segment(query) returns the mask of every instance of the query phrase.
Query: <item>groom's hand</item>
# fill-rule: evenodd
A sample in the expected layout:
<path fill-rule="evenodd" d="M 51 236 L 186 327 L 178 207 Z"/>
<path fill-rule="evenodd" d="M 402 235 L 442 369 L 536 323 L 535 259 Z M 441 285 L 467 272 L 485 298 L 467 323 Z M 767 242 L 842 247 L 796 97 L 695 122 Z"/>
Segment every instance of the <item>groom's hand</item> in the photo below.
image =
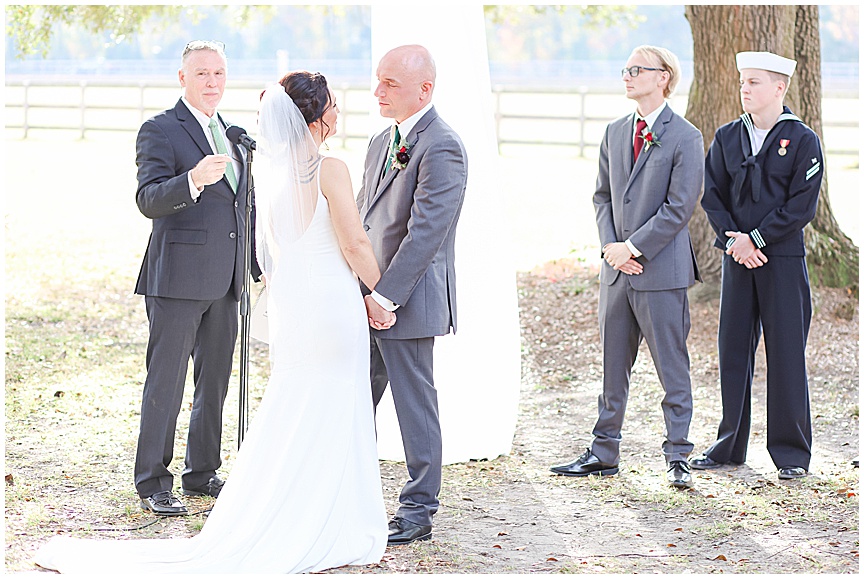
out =
<path fill-rule="evenodd" d="M 369 323 L 372 328 L 378 330 L 389 329 L 396 321 L 396 316 L 394 312 L 389 312 L 383 308 L 369 295 L 364 297 Z"/>

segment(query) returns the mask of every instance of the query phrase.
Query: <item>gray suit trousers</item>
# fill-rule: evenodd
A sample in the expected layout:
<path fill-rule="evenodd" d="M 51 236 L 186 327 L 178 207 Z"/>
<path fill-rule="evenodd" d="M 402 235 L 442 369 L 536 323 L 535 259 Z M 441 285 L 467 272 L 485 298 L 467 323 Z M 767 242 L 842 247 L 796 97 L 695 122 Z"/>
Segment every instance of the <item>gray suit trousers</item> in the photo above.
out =
<path fill-rule="evenodd" d="M 599 416 L 593 431 L 594 439 L 591 451 L 605 464 L 618 464 L 621 434 L 629 391 L 631 371 L 643 336 L 648 345 L 665 394 L 661 404 L 665 419 L 666 435 L 662 448 L 666 461 L 686 460 L 694 445 L 687 440 L 692 413 L 692 401 L 688 354 L 686 341 L 690 328 L 689 306 L 686 288 L 655 291 L 637 291 L 632 288 L 627 275 L 620 274 L 612 285 L 601 284 L 599 307 L 600 332 L 603 351 L 603 392 L 598 401 Z"/>
<path fill-rule="evenodd" d="M 389 382 L 403 441 L 407 468 L 410 478 L 400 494 L 400 507 L 395 515 L 419 525 L 431 525 L 433 515 L 438 511 L 442 468 L 442 444 L 437 395 L 433 379 L 433 355 L 434 337 L 411 339 L 386 339 L 377 337 L 373 330 L 370 342 L 371 352 L 371 364 L 370 368 L 373 402 L 376 408 Z"/>
<path fill-rule="evenodd" d="M 230 292 L 218 300 L 190 300 L 146 296 L 145 300 L 150 328 L 150 337 L 146 356 L 147 372 L 142 399 L 141 422 L 134 473 L 137 492 L 143 498 L 161 491 L 172 490 L 173 477 L 168 468 L 173 458 L 176 423 L 182 401 L 189 359 L 193 358 L 194 391 L 182 484 L 184 488 L 204 486 L 221 465 L 222 410 L 228 387 L 238 326 L 238 303 Z"/>

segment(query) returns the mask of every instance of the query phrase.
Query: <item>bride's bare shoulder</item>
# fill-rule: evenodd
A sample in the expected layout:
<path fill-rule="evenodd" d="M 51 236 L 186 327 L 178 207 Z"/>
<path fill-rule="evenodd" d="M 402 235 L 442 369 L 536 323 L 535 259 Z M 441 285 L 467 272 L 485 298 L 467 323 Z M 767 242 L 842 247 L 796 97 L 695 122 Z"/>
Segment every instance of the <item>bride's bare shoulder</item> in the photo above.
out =
<path fill-rule="evenodd" d="M 330 175 L 343 173 L 348 171 L 347 164 L 340 158 L 326 156 L 322 158 L 321 167 L 322 177 L 326 174 L 330 174 Z"/>
<path fill-rule="evenodd" d="M 333 157 L 323 157 L 321 164 L 320 174 L 322 191 L 326 196 L 328 192 L 341 189 L 347 187 L 350 192 L 350 176 L 348 168 L 345 162 L 340 159 Z"/>

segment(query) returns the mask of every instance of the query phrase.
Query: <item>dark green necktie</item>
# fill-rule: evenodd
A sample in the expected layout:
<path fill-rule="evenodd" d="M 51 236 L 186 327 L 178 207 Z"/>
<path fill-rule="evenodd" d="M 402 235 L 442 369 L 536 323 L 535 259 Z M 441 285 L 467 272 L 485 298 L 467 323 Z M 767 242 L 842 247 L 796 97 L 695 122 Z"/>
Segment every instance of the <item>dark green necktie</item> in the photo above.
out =
<path fill-rule="evenodd" d="M 398 125 L 395 125 L 395 131 L 393 141 L 391 145 L 390 149 L 385 166 L 384 174 L 386 175 L 388 171 L 392 168 L 392 164 L 395 158 L 396 153 L 399 149 L 400 137 Z"/>

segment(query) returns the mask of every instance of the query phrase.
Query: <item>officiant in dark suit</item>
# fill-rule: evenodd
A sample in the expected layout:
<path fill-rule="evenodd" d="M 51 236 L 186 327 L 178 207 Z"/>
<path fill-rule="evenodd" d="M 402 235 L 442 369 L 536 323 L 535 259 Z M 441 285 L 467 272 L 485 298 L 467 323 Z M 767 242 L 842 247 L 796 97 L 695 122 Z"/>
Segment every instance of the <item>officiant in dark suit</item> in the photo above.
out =
<path fill-rule="evenodd" d="M 700 278 L 687 226 L 702 188 L 704 151 L 701 132 L 665 103 L 680 79 L 680 66 L 674 54 L 660 47 L 642 46 L 635 48 L 621 73 L 627 97 L 636 102 L 636 112 L 612 122 L 607 129 L 600 148 L 599 174 L 593 199 L 603 259 L 600 276 L 599 318 L 603 360 L 603 389 L 598 402 L 599 411 L 591 447 L 573 462 L 551 467 L 552 472 L 568 476 L 613 475 L 618 473 L 622 427 L 629 393 L 631 372 L 643 337 L 647 341 L 665 395 L 661 403 L 665 425 L 665 439 L 662 445 L 669 484 L 682 489 L 693 486 L 687 458 L 694 446 L 687 439 L 692 412 L 692 401 L 687 344 L 690 322 L 687 288 Z"/>
<path fill-rule="evenodd" d="M 223 44 L 211 41 L 192 41 L 184 48 L 178 77 L 184 94 L 175 106 L 144 122 L 136 139 L 137 188 L 136 199 L 140 212 L 152 221 L 152 230 L 135 291 L 144 296 L 150 332 L 146 358 L 147 374 L 143 392 L 140 429 L 134 473 L 135 483 L 143 508 L 159 515 L 187 515 L 187 509 L 173 493 L 173 476 L 168 469 L 174 454 L 174 437 L 190 356 L 193 360 L 195 386 L 182 481 L 183 495 L 217 497 L 223 484 L 216 472 L 221 465 L 222 408 L 226 397 L 238 327 L 238 305 L 244 273 L 246 194 L 245 152 L 227 141 L 225 130 L 228 125 L 216 111 L 226 86 L 227 64 Z M 253 277 L 261 275 L 253 259 Z"/>

